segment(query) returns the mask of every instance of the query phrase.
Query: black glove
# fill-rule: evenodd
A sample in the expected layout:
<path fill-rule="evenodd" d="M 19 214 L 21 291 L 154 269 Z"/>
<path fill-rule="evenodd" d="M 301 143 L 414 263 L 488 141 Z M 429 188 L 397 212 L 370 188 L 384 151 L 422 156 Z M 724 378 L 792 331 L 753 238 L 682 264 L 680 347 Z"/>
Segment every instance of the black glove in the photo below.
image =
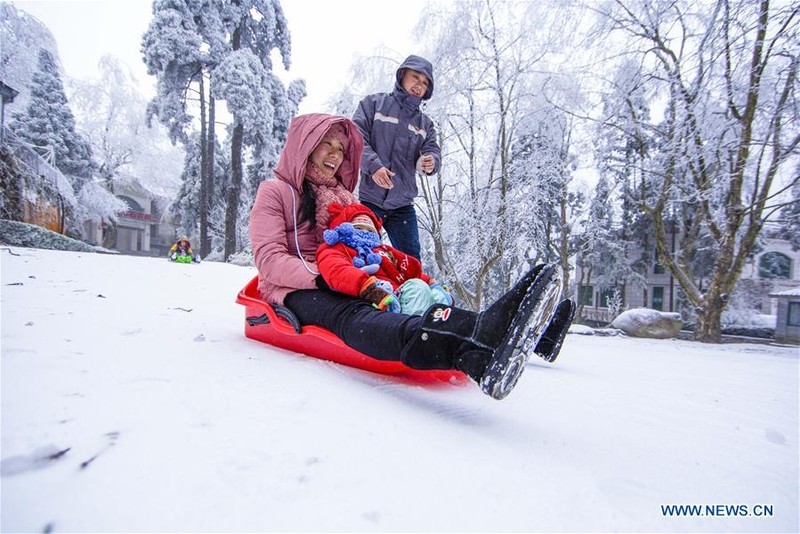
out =
<path fill-rule="evenodd" d="M 326 281 L 324 279 L 322 275 L 321 274 L 316 276 L 315 281 L 316 287 L 321 290 L 330 290 L 330 288 Z"/>

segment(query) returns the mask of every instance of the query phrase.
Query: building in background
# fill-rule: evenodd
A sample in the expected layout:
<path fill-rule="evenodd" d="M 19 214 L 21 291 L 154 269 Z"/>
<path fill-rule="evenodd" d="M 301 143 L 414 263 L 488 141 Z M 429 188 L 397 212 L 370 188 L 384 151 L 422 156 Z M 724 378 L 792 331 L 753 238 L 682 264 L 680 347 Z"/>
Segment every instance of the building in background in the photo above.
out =
<path fill-rule="evenodd" d="M 115 196 L 126 204 L 129 209 L 118 214 L 116 224 L 91 225 L 86 228 L 87 240 L 91 243 L 117 250 L 125 254 L 151 256 L 166 256 L 170 246 L 175 242 L 177 236 L 175 225 L 160 207 L 162 203 L 158 197 L 150 192 L 136 180 L 115 182 L 114 189 Z"/>
<path fill-rule="evenodd" d="M 610 323 L 618 313 L 627 309 L 646 308 L 669 312 L 680 312 L 679 284 L 664 266 L 659 263 L 655 246 L 649 255 L 651 259 L 644 283 L 640 285 L 629 284 L 615 287 L 600 286 L 591 283 L 579 286 L 577 290 L 578 303 L 582 304 L 581 319 L 588 322 Z M 771 295 L 800 287 L 800 251 L 793 251 L 790 242 L 777 236 L 777 232 L 771 227 L 765 228 L 762 248 L 747 261 L 737 285 L 737 291 L 746 296 L 752 308 L 766 315 L 778 314 L 778 303 Z M 639 258 L 642 251 L 637 249 L 631 253 L 631 258 Z M 581 280 L 581 269 L 577 267 L 575 279 Z M 699 281 L 702 291 L 704 280 Z"/>

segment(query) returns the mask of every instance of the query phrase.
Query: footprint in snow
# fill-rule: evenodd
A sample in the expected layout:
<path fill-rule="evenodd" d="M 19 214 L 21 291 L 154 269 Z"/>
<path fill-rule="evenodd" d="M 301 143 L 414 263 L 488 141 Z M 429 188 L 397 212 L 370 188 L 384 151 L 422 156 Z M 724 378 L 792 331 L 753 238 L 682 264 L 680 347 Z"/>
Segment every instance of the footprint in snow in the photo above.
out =
<path fill-rule="evenodd" d="M 135 328 L 137 329 L 133 329 L 120 332 L 121 335 L 128 336 L 138 334 L 142 332 L 144 330 L 141 328 Z"/>
<path fill-rule="evenodd" d="M 54 445 L 48 445 L 38 449 L 27 455 L 20 455 L 7 458 L 0 461 L 0 475 L 5 476 L 14 475 L 46 467 L 53 464 L 56 461 L 62 458 L 70 451 L 69 447 L 62 449 Z"/>
<path fill-rule="evenodd" d="M 766 428 L 765 433 L 766 439 L 771 442 L 780 445 L 784 445 L 786 442 L 786 437 L 780 432 L 772 428 Z"/>

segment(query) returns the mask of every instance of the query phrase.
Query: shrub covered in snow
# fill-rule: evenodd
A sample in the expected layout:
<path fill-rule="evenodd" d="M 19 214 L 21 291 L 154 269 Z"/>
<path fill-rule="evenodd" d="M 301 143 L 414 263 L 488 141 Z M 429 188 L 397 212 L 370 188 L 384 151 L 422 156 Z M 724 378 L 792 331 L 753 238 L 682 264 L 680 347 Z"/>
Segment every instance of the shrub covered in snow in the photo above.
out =
<path fill-rule="evenodd" d="M 7 220 L 0 220 L 0 243 L 7 245 L 47 249 L 86 252 L 114 252 L 99 247 L 95 247 L 82 242 L 35 225 Z"/>

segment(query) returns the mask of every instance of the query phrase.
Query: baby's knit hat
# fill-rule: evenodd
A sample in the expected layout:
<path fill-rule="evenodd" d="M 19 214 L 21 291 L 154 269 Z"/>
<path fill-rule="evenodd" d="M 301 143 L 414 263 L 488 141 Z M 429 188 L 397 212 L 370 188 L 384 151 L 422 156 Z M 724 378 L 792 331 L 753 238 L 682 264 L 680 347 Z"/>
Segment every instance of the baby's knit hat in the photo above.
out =
<path fill-rule="evenodd" d="M 328 207 L 331 216 L 328 230 L 323 231 L 323 239 L 329 245 L 341 243 L 356 250 L 356 255 L 353 259 L 354 266 L 359 268 L 369 265 L 380 265 L 382 260 L 380 254 L 373 252 L 373 249 L 380 245 L 381 241 L 379 234 L 381 227 L 381 221 L 369 208 L 361 204 L 342 205 L 338 203 L 332 203 Z M 368 217 L 373 223 L 377 232 L 356 229 L 350 221 L 363 216 Z"/>
<path fill-rule="evenodd" d="M 371 209 L 364 205 L 359 203 L 355 203 L 346 205 L 336 202 L 329 204 L 327 210 L 331 215 L 328 227 L 335 228 L 342 223 L 347 222 L 352 222 L 357 216 L 366 216 L 371 220 L 376 232 L 379 233 L 382 227 L 382 221 Z"/>

